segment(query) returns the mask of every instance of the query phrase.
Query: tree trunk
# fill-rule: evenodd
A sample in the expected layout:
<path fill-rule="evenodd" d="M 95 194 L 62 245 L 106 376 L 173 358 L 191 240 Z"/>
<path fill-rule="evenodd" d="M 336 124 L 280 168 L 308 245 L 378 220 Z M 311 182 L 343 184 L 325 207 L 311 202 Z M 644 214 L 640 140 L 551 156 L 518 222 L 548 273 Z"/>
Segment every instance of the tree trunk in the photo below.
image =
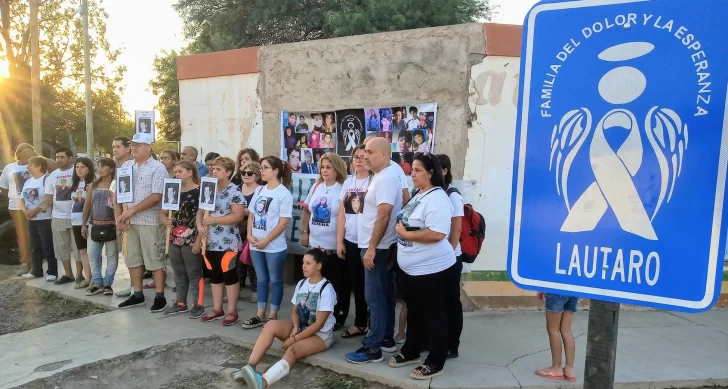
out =
<path fill-rule="evenodd" d="M 30 0 L 30 20 L 31 42 L 31 84 L 32 106 L 33 146 L 39 154 L 43 154 L 43 147 L 41 125 L 40 68 L 39 28 L 38 20 L 40 0 Z"/>

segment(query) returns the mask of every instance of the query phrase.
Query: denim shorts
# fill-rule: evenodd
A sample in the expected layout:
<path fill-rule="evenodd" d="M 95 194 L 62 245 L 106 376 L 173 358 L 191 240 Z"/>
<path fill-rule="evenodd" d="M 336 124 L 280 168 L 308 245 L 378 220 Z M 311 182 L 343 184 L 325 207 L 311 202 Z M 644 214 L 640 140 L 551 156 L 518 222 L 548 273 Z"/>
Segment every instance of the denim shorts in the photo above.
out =
<path fill-rule="evenodd" d="M 567 311 L 575 314 L 578 310 L 578 297 L 563 295 L 547 293 L 545 295 L 545 309 L 551 312 L 560 313 Z"/>

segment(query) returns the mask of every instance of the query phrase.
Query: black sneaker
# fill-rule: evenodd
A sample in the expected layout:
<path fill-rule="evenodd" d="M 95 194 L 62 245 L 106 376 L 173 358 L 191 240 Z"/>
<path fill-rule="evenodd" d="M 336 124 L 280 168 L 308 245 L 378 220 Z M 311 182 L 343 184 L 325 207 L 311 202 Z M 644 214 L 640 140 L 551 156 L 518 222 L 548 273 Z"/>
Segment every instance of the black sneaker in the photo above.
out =
<path fill-rule="evenodd" d="M 149 279 L 153 278 L 153 272 L 146 270 L 143 274 L 143 279 Z"/>
<path fill-rule="evenodd" d="M 143 305 L 145 304 L 145 300 L 144 296 L 140 297 L 136 297 L 133 293 L 128 299 L 118 305 L 118 308 L 122 309 L 137 306 Z"/>
<path fill-rule="evenodd" d="M 153 313 L 161 312 L 164 311 L 167 306 L 167 302 L 165 297 L 155 297 L 154 302 L 152 306 L 150 311 Z"/>
<path fill-rule="evenodd" d="M 380 347 L 383 352 L 392 353 L 396 352 L 397 350 L 397 345 L 394 339 L 387 339 L 382 342 Z"/>
<path fill-rule="evenodd" d="M 449 351 L 447 356 L 446 359 L 457 359 L 459 357 L 459 353 L 456 351 Z"/>
<path fill-rule="evenodd" d="M 57 285 L 61 285 L 74 282 L 76 280 L 73 278 L 69 277 L 65 275 L 63 275 L 54 281 L 54 284 Z"/>

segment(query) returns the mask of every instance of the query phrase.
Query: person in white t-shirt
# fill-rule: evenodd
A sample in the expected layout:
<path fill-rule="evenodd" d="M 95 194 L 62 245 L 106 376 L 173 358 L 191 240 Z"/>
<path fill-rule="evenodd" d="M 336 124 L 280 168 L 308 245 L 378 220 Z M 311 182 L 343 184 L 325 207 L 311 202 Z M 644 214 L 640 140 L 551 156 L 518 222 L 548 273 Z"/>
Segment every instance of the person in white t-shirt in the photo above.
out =
<path fill-rule="evenodd" d="M 364 346 L 353 352 L 346 354 L 346 358 L 349 362 L 357 364 L 382 361 L 382 351 L 395 352 L 397 347 L 394 340 L 394 318 L 396 290 L 395 285 L 396 274 L 390 270 L 391 251 L 395 250 L 396 236 L 395 228 L 396 216 L 402 205 L 401 181 L 397 171 L 390 162 L 391 146 L 384 138 L 374 138 L 365 144 L 365 165 L 374 173 L 365 196 L 363 212 L 358 216 L 358 245 L 362 252 L 365 275 L 365 298 L 370 309 L 370 327 L 368 336 L 364 339 Z"/>
<path fill-rule="evenodd" d="M 410 190 L 407 178 L 407 176 L 401 166 L 393 161 L 390 160 L 390 165 L 392 165 L 394 169 L 397 173 L 399 179 L 399 183 L 401 187 L 403 203 L 405 203 L 409 200 L 410 196 Z M 366 145 L 370 140 L 375 139 L 380 137 L 373 135 L 368 135 L 364 140 L 363 145 Z"/>
<path fill-rule="evenodd" d="M 57 262 L 54 251 L 51 224 L 51 210 L 43 201 L 45 190 L 45 184 L 47 180 L 47 163 L 45 158 L 37 156 L 29 159 L 27 169 L 31 177 L 26 181 L 18 202 L 19 207 L 24 210 L 28 225 L 28 232 L 30 240 L 32 260 L 32 264 L 30 272 L 24 275 L 25 278 L 40 278 L 43 274 L 43 258 L 45 257 L 48 265 L 46 281 L 52 282 L 57 280 L 58 271 Z"/>
<path fill-rule="evenodd" d="M 236 382 L 245 381 L 248 388 L 255 389 L 266 388 L 285 377 L 298 360 L 327 350 L 333 343 L 333 330 L 336 320 L 333 314 L 334 307 L 337 301 L 337 296 L 331 283 L 323 276 L 325 256 L 319 249 L 311 249 L 304 255 L 302 267 L 305 278 L 297 284 L 291 302 L 294 306 L 290 320 L 276 320 L 269 323 L 264 327 L 252 351 L 247 364 L 233 374 Z M 256 369 L 275 339 L 283 342 L 282 348 L 285 352 L 281 360 L 274 364 L 262 375 Z"/>
<path fill-rule="evenodd" d="M 261 159 L 261 178 L 268 184 L 257 189 L 248 207 L 249 213 L 247 234 L 250 247 L 250 254 L 257 276 L 257 292 L 258 308 L 255 316 L 245 321 L 242 326 L 246 329 L 256 328 L 265 324 L 265 314 L 267 306 L 269 283 L 272 291 L 268 320 L 276 320 L 283 297 L 283 270 L 286 258 L 287 246 L 285 235 L 286 228 L 292 216 L 293 204 L 293 198 L 289 189 L 292 182 L 292 174 L 290 166 L 274 155 Z"/>
<path fill-rule="evenodd" d="M 447 354 L 447 346 L 449 335 L 444 296 L 455 273 L 459 274 L 454 250 L 448 239 L 450 232 L 453 212 L 451 203 L 446 192 L 440 163 L 434 155 L 427 153 L 417 153 L 413 161 L 412 180 L 418 191 L 397 215 L 397 259 L 404 276 L 402 283 L 406 303 L 408 307 L 408 332 L 406 341 L 400 352 L 391 358 L 389 363 L 392 368 L 421 363 L 420 354 L 425 344 L 429 346 L 429 354 L 424 363 L 412 370 L 410 377 L 417 379 L 428 379 L 442 374 Z"/>
<path fill-rule="evenodd" d="M 20 267 L 15 275 L 21 276 L 29 273 L 31 269 L 31 251 L 28 233 L 27 221 L 24 211 L 18 202 L 23 189 L 24 183 L 31 177 L 27 170 L 28 161 L 30 158 L 38 155 L 30 144 L 22 143 L 17 146 L 15 153 L 15 161 L 7 165 L 3 168 L 0 177 L 0 193 L 8 198 L 8 209 L 12 220 L 15 227 L 20 256 Z M 55 169 L 55 162 L 46 158 L 48 169 Z"/>
<path fill-rule="evenodd" d="M 73 200 L 71 199 L 73 174 L 74 170 L 73 161 L 73 153 L 69 147 L 62 147 L 56 150 L 55 157 L 58 168 L 48 175 L 45 190 L 45 204 L 53 207 L 52 216 L 52 223 L 54 250 L 57 258 L 62 262 L 65 274 L 55 281 L 56 286 L 76 281 L 76 289 L 88 287 L 91 277 L 88 261 L 84 266 L 80 259 L 74 244 L 73 229 L 71 219 Z M 77 274 L 75 280 L 72 268 L 71 260 L 74 255 L 77 260 L 76 264 Z"/>
<path fill-rule="evenodd" d="M 463 267 L 460 239 L 462 228 L 462 219 L 464 215 L 464 201 L 462 196 L 458 190 L 452 186 L 451 160 L 446 154 L 440 154 L 436 156 L 441 165 L 445 187 L 447 188 L 447 193 L 453 208 L 450 233 L 448 239 L 452 247 L 454 248 L 457 261 L 456 270 L 452 273 L 453 277 L 448 282 L 448 286 L 446 290 L 445 299 L 446 315 L 448 319 L 448 331 L 449 335 L 448 344 L 448 359 L 457 358 L 459 354 L 460 337 L 463 329 L 463 314 L 462 303 L 460 299 L 461 293 L 461 275 Z"/>
<path fill-rule="evenodd" d="M 347 177 L 347 171 L 346 164 L 339 155 L 330 152 L 324 154 L 319 161 L 319 178 L 310 190 L 305 201 L 306 206 L 303 210 L 302 219 L 301 243 L 304 247 L 319 248 L 326 254 L 326 278 L 331 281 L 338 295 L 343 295 L 343 289 L 348 273 L 345 260 L 338 257 L 337 252 L 337 229 L 342 185 Z M 348 305 L 345 313 L 338 304 L 333 312 L 336 320 L 334 332 L 344 325 L 348 311 Z"/>
<path fill-rule="evenodd" d="M 350 303 L 350 296 L 353 291 L 355 303 L 355 311 L 354 326 L 346 330 L 341 334 L 342 338 L 364 336 L 367 331 L 368 311 L 364 293 L 364 269 L 361 256 L 361 251 L 358 247 L 358 218 L 363 209 L 364 200 L 371 178 L 371 173 L 366 167 L 364 162 L 365 152 L 365 145 L 358 145 L 352 152 L 352 175 L 344 182 L 339 200 L 340 200 L 337 231 L 337 251 L 339 258 L 346 258 L 346 265 L 349 271 L 349 277 L 345 279 L 344 284 L 338 295 L 340 300 L 339 307 L 345 319 L 348 314 Z"/>

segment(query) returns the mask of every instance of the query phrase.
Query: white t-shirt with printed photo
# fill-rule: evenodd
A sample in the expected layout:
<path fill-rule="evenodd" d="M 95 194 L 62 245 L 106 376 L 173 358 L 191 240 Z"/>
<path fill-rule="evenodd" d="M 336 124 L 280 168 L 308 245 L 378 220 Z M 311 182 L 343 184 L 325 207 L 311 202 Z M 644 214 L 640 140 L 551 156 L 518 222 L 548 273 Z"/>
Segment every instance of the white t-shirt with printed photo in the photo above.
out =
<path fill-rule="evenodd" d="M 322 278 L 320 281 L 312 285 L 308 279 L 298 282 L 292 298 L 291 303 L 302 307 L 306 317 L 300 317 L 302 327 L 307 327 L 315 323 L 318 311 L 331 313 L 328 317 L 326 322 L 319 332 L 327 332 L 331 331 L 336 323 L 336 319 L 333 313 L 337 298 L 333 285 L 329 282 L 322 292 L 321 289 L 326 282 L 326 278 Z"/>
<path fill-rule="evenodd" d="M 2 171 L 0 178 L 0 187 L 4 189 L 8 190 L 8 196 L 9 200 L 8 205 L 8 210 L 22 210 L 21 205 L 18 201 L 21 197 L 24 185 L 27 180 L 31 178 L 30 174 L 27 170 L 28 164 L 20 165 L 16 162 L 8 164 Z"/>
<path fill-rule="evenodd" d="M 25 206 L 28 211 L 35 209 L 42 204 L 45 193 L 45 183 L 48 180 L 46 175 L 44 175 L 37 179 L 32 177 L 26 181 L 24 187 L 23 186 L 22 199 L 24 200 Z M 45 212 L 39 212 L 34 218 L 30 219 L 34 221 L 39 220 L 46 220 L 51 219 L 51 211 L 49 210 Z"/>
<path fill-rule="evenodd" d="M 449 194 L 449 198 L 453 208 L 453 212 L 452 217 L 464 217 L 464 200 L 460 193 L 453 191 Z M 456 257 L 462 255 L 462 251 L 459 241 L 455 249 L 455 253 Z M 461 234 L 466 232 L 462 231 L 461 230 Z"/>
<path fill-rule="evenodd" d="M 378 173 L 372 176 L 370 185 L 364 199 L 364 208 L 358 218 L 358 244 L 360 248 L 368 248 L 369 244 L 377 217 L 377 209 L 380 204 L 388 204 L 392 205 L 392 209 L 389 222 L 386 230 L 381 240 L 377 246 L 378 249 L 388 249 L 397 239 L 395 230 L 397 213 L 401 210 L 402 204 L 402 190 L 401 181 L 396 169 L 391 164 Z"/>
<path fill-rule="evenodd" d="M 410 200 L 397 216 L 401 220 L 405 227 L 410 227 L 422 229 L 428 228 L 432 231 L 444 234 L 443 239 L 435 243 L 421 243 L 405 240 L 398 236 L 398 250 L 397 257 L 398 263 L 402 270 L 409 275 L 416 276 L 436 273 L 447 269 L 455 263 L 456 259 L 455 253 L 448 240 L 453 212 L 452 205 L 445 191 L 440 188 L 434 188 L 422 193 L 419 193 Z"/>
<path fill-rule="evenodd" d="M 401 189 L 409 189 L 409 185 L 406 174 L 405 175 L 404 171 L 401 166 L 393 161 L 390 161 L 390 166 L 394 167 L 397 172 L 400 181 Z"/>
<path fill-rule="evenodd" d="M 45 193 L 53 196 L 53 204 L 52 217 L 58 219 L 71 219 L 73 203 L 71 198 L 72 194 L 72 183 L 74 169 L 72 166 L 71 168 L 64 170 L 57 169 L 50 173 L 46 181 Z"/>
<path fill-rule="evenodd" d="M 324 181 L 311 188 L 305 202 L 311 215 L 309 222 L 309 245 L 312 247 L 330 250 L 337 250 L 337 231 L 339 206 L 340 204 L 339 200 L 343 185 L 337 182 L 329 188 Z"/>
<path fill-rule="evenodd" d="M 358 179 L 354 176 L 350 176 L 344 183 L 339 198 L 344 207 L 346 221 L 345 226 L 345 239 L 351 242 L 358 244 L 358 218 L 363 209 L 364 201 L 364 197 L 367 191 L 370 180 L 370 175 L 363 179 Z"/>
<path fill-rule="evenodd" d="M 269 235 L 279 223 L 280 218 L 292 218 L 293 201 L 292 194 L 284 185 L 280 185 L 271 191 L 266 184 L 255 191 L 251 202 L 248 206 L 252 220 L 252 230 L 251 235 L 259 240 L 263 239 Z M 264 249 L 260 250 L 251 245 L 250 249 L 254 251 L 258 251 L 270 253 L 275 253 L 287 250 L 287 244 L 284 231 L 270 242 Z"/>

